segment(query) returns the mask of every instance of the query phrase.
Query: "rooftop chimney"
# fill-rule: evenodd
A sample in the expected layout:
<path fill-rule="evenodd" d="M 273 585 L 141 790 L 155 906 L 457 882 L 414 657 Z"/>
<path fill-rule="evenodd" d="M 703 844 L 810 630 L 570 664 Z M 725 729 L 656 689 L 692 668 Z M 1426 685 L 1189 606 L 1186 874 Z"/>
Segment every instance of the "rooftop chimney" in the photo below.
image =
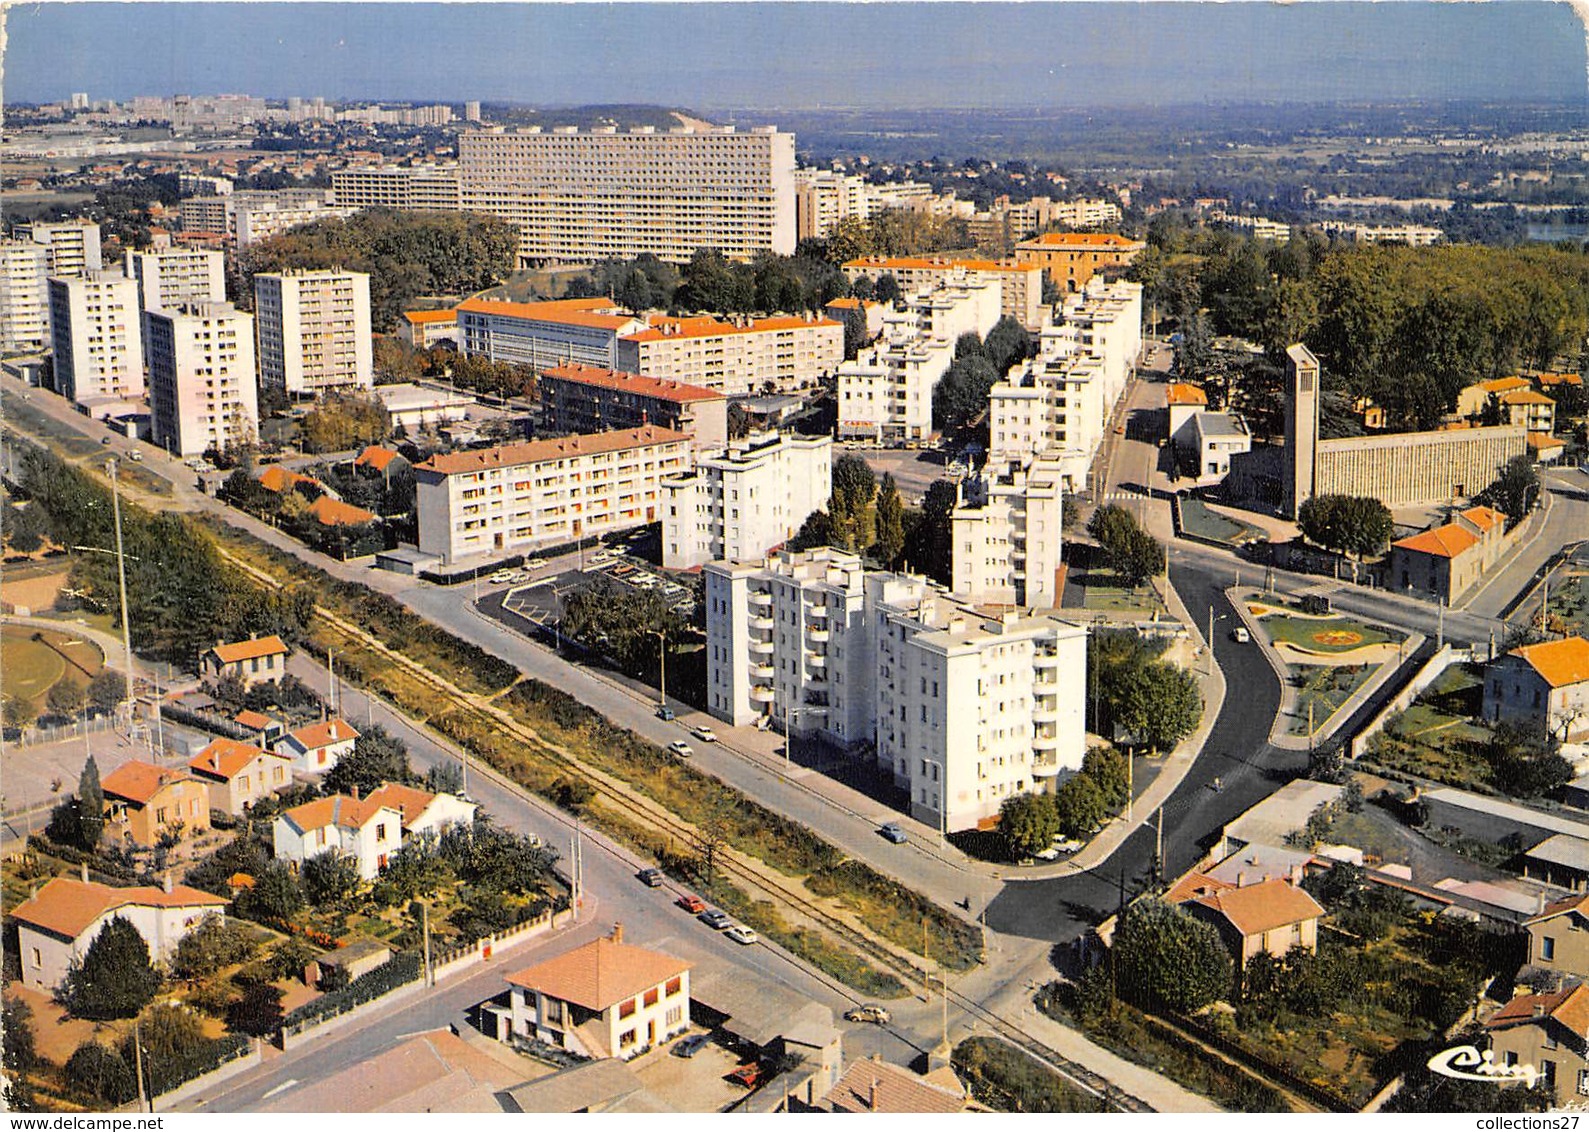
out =
<path fill-rule="evenodd" d="M 80 863 L 81 882 L 85 883 L 89 883 L 89 869 L 87 861 L 85 860 Z"/>
<path fill-rule="evenodd" d="M 351 795 L 354 800 L 359 800 L 360 796 L 360 788 L 356 784 L 351 787 Z"/>
<path fill-rule="evenodd" d="M 171 872 L 168 868 L 165 872 L 162 878 L 162 888 L 165 893 L 170 894 L 173 890 L 173 881 Z"/>
<path fill-rule="evenodd" d="M 623 940 L 623 925 L 621 921 L 614 924 L 610 939 L 614 944 L 622 944 Z"/>
<path fill-rule="evenodd" d="M 874 1075 L 871 1079 L 868 1091 L 868 1109 L 875 1112 L 877 1109 L 877 1098 L 878 1080 Z"/>

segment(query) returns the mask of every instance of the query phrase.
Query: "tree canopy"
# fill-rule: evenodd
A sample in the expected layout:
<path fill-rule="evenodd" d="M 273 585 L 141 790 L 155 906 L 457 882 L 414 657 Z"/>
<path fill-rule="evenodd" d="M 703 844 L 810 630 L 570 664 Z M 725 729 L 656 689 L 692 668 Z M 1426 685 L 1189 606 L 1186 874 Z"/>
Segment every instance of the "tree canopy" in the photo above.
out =
<path fill-rule="evenodd" d="M 153 967 L 145 940 L 131 922 L 118 915 L 111 919 L 94 939 L 80 960 L 74 960 L 62 984 L 59 996 L 74 1016 L 97 1021 L 132 1017 L 151 1001 L 160 986 L 160 977 Z"/>
<path fill-rule="evenodd" d="M 1354 554 L 1360 559 L 1377 554 L 1385 547 L 1394 529 L 1394 520 L 1387 506 L 1377 498 L 1340 495 L 1319 495 L 1305 500 L 1298 511 L 1298 525 L 1308 539 L 1327 549 Z"/>
<path fill-rule="evenodd" d="M 1182 1013 L 1193 1012 L 1231 993 L 1235 967 L 1214 926 L 1197 919 L 1180 907 L 1153 898 L 1132 904 L 1122 915 L 1114 937 L 1113 950 L 1121 996 L 1143 1005 L 1163 1007 Z"/>

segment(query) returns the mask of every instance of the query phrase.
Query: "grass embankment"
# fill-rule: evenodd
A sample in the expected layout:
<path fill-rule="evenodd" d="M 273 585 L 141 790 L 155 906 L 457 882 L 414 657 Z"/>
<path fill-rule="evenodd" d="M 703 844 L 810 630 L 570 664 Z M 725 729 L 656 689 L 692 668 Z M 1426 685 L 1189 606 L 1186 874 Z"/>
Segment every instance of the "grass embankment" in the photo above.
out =
<path fill-rule="evenodd" d="M 952 1055 L 952 1065 L 978 1103 L 999 1112 L 1052 1113 L 1066 1112 L 1085 1113 L 1107 1112 L 1110 1108 L 1103 1100 L 1079 1089 L 1036 1059 L 996 1038 L 971 1037 L 956 1046 Z"/>
<path fill-rule="evenodd" d="M 1407 710 L 1392 718 L 1361 758 L 1365 765 L 1414 775 L 1487 794 L 1506 793 L 1505 785 L 1495 781 L 1491 762 L 1483 754 L 1492 732 L 1475 721 L 1481 712 L 1482 678 L 1477 667 L 1465 665 L 1448 668 Z"/>
<path fill-rule="evenodd" d="M 1351 696 L 1373 676 L 1379 666 L 1377 665 L 1292 666 L 1295 675 L 1291 678 L 1299 684 L 1296 706 L 1287 728 L 1289 734 L 1303 735 L 1308 733 L 1309 708 L 1311 704 L 1314 732 L 1322 729 L 1333 714 L 1341 708 Z"/>

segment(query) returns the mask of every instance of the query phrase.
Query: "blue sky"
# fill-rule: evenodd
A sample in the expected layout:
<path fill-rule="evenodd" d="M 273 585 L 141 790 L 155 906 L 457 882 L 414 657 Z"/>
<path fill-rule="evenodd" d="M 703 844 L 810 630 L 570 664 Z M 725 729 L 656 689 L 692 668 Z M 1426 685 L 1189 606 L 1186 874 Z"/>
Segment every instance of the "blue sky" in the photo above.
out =
<path fill-rule="evenodd" d="M 691 108 L 1097 106 L 1212 101 L 1455 98 L 1587 102 L 1584 27 L 1566 4 L 1515 0 L 1459 4 L 1399 0 L 1387 3 L 910 3 L 594 4 L 46 3 L 8 7 L 4 86 L 7 101 L 48 101 L 82 90 L 94 97 L 233 92 L 354 99 L 511 100 L 545 105 L 647 101 Z"/>

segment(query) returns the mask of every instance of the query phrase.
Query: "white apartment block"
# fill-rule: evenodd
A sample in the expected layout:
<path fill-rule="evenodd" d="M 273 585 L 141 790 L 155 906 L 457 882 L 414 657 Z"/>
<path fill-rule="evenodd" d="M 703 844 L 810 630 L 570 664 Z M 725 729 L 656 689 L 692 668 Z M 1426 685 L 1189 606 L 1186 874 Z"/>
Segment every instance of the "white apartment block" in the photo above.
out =
<path fill-rule="evenodd" d="M 152 309 L 144 314 L 149 364 L 149 393 L 153 442 L 174 455 L 188 457 L 252 443 L 258 439 L 258 419 L 254 317 L 225 302 L 202 302 Z"/>
<path fill-rule="evenodd" d="M 348 271 L 320 270 L 264 273 L 255 276 L 255 311 L 257 323 L 260 385 L 282 388 L 290 395 L 316 395 L 327 389 L 351 386 L 369 388 L 373 386 L 373 352 L 368 274 Z"/>
<path fill-rule="evenodd" d="M 1109 201 L 1086 198 L 1068 201 L 1056 201 L 1046 197 L 1035 197 L 1025 202 L 1011 203 L 1006 197 L 996 201 L 990 210 L 976 212 L 968 220 L 968 233 L 977 244 L 1006 244 L 1024 239 L 1042 230 L 1052 227 L 1087 229 L 1118 226 L 1123 216 L 1119 206 Z"/>
<path fill-rule="evenodd" d="M 140 308 L 145 311 L 188 303 L 225 302 L 224 254 L 219 251 L 191 248 L 171 248 L 152 252 L 129 252 L 124 261 L 125 273 L 137 283 Z"/>
<path fill-rule="evenodd" d="M 37 222 L 16 228 L 18 237 L 30 240 L 48 248 L 48 275 L 59 278 L 79 277 L 90 271 L 99 271 L 103 266 L 101 247 L 101 232 L 98 224 L 88 220 L 73 220 L 53 223 Z"/>
<path fill-rule="evenodd" d="M 661 482 L 690 468 L 690 436 L 650 425 L 637 429 L 576 436 L 436 455 L 415 466 L 419 550 L 440 557 L 445 565 L 472 559 L 481 560 L 654 522 L 660 517 Z"/>
<path fill-rule="evenodd" d="M 81 276 L 48 279 L 48 288 L 55 391 L 97 416 L 119 412 L 125 402 L 140 399 L 145 393 L 144 360 L 140 331 L 136 284 L 119 272 L 96 270 Z"/>
<path fill-rule="evenodd" d="M 1282 244 L 1289 242 L 1291 231 L 1290 225 L 1262 217 L 1228 213 L 1222 210 L 1215 210 L 1209 214 L 1211 220 L 1229 225 L 1231 227 L 1246 231 L 1255 238 L 1269 240 Z"/>
<path fill-rule="evenodd" d="M 658 131 L 652 128 L 578 130 L 565 126 L 548 131 L 533 127 L 511 132 L 499 129 L 464 131 L 458 141 L 462 208 L 505 218 L 520 228 L 520 266 L 546 262 L 589 263 L 608 258 L 629 259 L 647 252 L 674 263 L 687 262 L 698 248 L 715 248 L 731 259 L 748 260 L 763 251 L 792 254 L 796 241 L 794 136 L 766 126 L 742 132 L 731 127 Z"/>
<path fill-rule="evenodd" d="M 218 196 L 229 195 L 234 189 L 234 182 L 227 177 L 207 175 L 183 171 L 178 174 L 178 191 L 181 196 Z"/>
<path fill-rule="evenodd" d="M 928 184 L 916 182 L 874 184 L 857 175 L 815 168 L 799 168 L 794 171 L 796 202 L 797 235 L 799 239 L 827 237 L 844 219 L 866 220 L 882 210 L 894 208 L 916 211 L 946 212 L 954 197 L 953 192 L 939 196 Z"/>
<path fill-rule="evenodd" d="M 899 309 L 885 313 L 882 336 L 876 344 L 860 351 L 856 359 L 838 367 L 838 434 L 841 439 L 854 438 L 890 443 L 913 443 L 925 440 L 932 434 L 932 391 L 953 361 L 955 342 L 964 332 L 984 335 L 999 320 L 1002 288 L 1000 282 L 968 278 L 903 300 Z"/>
<path fill-rule="evenodd" d="M 670 569 L 690 569 L 719 559 L 757 559 L 793 536 L 812 512 L 826 507 L 832 492 L 832 439 L 766 432 L 753 434 L 715 453 L 697 455 L 695 468 L 662 482 L 662 533 L 663 567 Z"/>
<path fill-rule="evenodd" d="M 595 298 L 523 303 L 473 298 L 461 303 L 456 312 L 456 341 L 462 353 L 537 368 L 575 364 L 616 370 L 621 368 L 618 362 L 618 339 L 622 335 L 645 330 L 646 321 L 625 312 L 608 299 Z"/>
<path fill-rule="evenodd" d="M 1059 579 L 1063 538 L 1063 476 L 1059 461 L 1040 457 L 1026 466 L 982 475 L 959 484 L 960 497 L 952 514 L 952 589 L 955 594 L 973 601 L 1017 605 L 1034 608 L 1059 608 L 1062 596 Z"/>
<path fill-rule="evenodd" d="M 712 317 L 651 317 L 646 328 L 621 336 L 616 345 L 618 368 L 647 376 L 701 386 L 735 396 L 765 391 L 790 392 L 810 387 L 835 372 L 844 360 L 844 328 L 840 321 L 809 315 L 759 318 L 739 317 L 727 321 Z"/>
<path fill-rule="evenodd" d="M 885 274 L 893 276 L 905 293 L 962 283 L 969 278 L 988 278 L 998 282 L 1001 288 L 1001 314 L 1013 319 L 1030 332 L 1036 333 L 1043 326 L 1048 311 L 1042 301 L 1043 272 L 1040 266 L 1009 261 L 904 257 L 864 257 L 846 262 L 842 268 L 846 279 L 852 283 L 863 276 L 875 280 Z"/>
<path fill-rule="evenodd" d="M 286 189 L 275 191 L 254 190 L 183 198 L 178 204 L 178 220 L 183 231 L 209 233 L 221 236 L 239 248 L 316 220 L 351 216 L 357 209 L 330 204 L 326 189 Z"/>
<path fill-rule="evenodd" d="M 461 206 L 460 174 L 457 165 L 443 166 L 385 166 L 350 168 L 331 173 L 332 201 L 338 206 L 355 208 L 386 207 L 405 210 L 434 210 L 457 211 Z"/>
<path fill-rule="evenodd" d="M 1015 794 L 1051 790 L 1062 771 L 1079 769 L 1084 752 L 1086 631 L 1048 613 L 1016 610 L 991 615 L 945 593 L 923 577 L 864 571 L 857 556 L 830 548 L 801 553 L 781 553 L 764 562 L 717 562 L 706 566 L 709 712 L 739 726 L 763 717 L 796 734 L 817 734 L 846 747 L 873 744 L 877 761 L 910 796 L 912 816 L 950 831 L 973 828 L 995 816 L 1005 799 Z"/>
<path fill-rule="evenodd" d="M 1319 226 L 1324 232 L 1344 237 L 1358 243 L 1370 244 L 1385 243 L 1405 244 L 1409 246 L 1429 246 L 1444 238 L 1444 232 L 1437 228 L 1413 224 L 1389 225 L 1374 225 L 1344 221 L 1323 221 Z"/>
<path fill-rule="evenodd" d="M 49 339 L 48 268 L 48 248 L 28 240 L 2 240 L 0 244 L 0 349 L 7 353 L 31 351 L 41 348 Z"/>

